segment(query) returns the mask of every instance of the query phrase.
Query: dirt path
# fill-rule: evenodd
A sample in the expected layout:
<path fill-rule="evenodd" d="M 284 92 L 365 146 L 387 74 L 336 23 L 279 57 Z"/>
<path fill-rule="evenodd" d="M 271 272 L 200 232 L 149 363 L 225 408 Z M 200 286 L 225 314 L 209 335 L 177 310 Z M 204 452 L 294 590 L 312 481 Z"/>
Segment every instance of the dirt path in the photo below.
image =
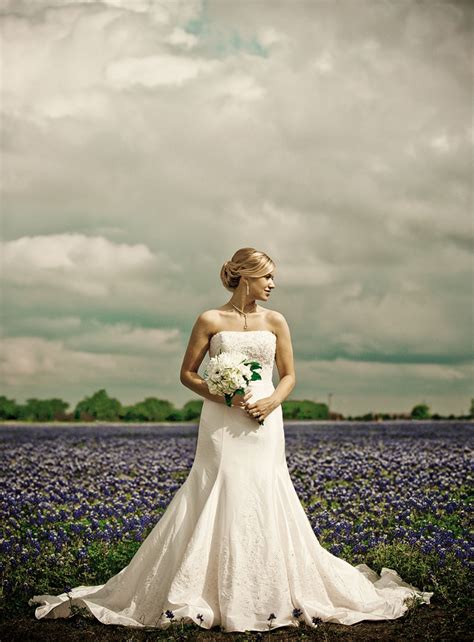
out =
<path fill-rule="evenodd" d="M 32 641 L 51 642 L 55 641 L 68 642 L 85 642 L 89 641 L 112 642 L 136 642 L 158 640 L 197 640 L 201 642 L 227 642 L 269 640 L 295 640 L 302 639 L 329 642 L 340 640 L 351 642 L 387 642 L 464 640 L 473 640 L 473 622 L 466 617 L 457 616 L 454 620 L 449 613 L 438 605 L 424 605 L 396 620 L 382 622 L 372 621 L 361 622 L 351 626 L 324 623 L 313 629 L 303 625 L 298 628 L 284 627 L 268 633 L 223 633 L 216 627 L 210 631 L 206 630 L 199 631 L 194 627 L 181 634 L 179 624 L 174 631 L 141 631 L 118 626 L 104 625 L 99 622 L 77 616 L 67 619 L 38 620 L 26 617 L 4 621 L 0 625 L 0 642 L 28 642 Z"/>

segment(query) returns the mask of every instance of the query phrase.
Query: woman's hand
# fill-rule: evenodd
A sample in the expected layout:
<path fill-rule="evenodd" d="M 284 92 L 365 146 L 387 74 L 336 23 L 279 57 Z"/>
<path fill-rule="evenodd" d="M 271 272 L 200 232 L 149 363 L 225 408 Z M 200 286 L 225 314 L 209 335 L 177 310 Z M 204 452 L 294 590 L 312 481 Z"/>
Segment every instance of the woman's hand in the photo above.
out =
<path fill-rule="evenodd" d="M 244 408 L 247 400 L 251 395 L 251 391 L 247 391 L 247 392 L 242 395 L 243 394 L 234 394 L 231 400 L 232 406 L 236 406 Z"/>
<path fill-rule="evenodd" d="M 246 403 L 245 408 L 250 417 L 255 419 L 256 421 L 261 422 L 279 405 L 272 396 L 259 399 L 255 402 L 251 403 Z"/>

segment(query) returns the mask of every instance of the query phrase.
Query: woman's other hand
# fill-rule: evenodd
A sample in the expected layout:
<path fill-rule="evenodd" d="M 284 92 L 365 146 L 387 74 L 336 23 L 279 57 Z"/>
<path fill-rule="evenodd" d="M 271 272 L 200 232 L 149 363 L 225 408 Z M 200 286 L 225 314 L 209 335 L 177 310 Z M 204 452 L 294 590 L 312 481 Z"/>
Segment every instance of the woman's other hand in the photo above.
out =
<path fill-rule="evenodd" d="M 233 395 L 232 400 L 232 406 L 236 406 L 241 407 L 246 410 L 246 405 L 247 401 L 251 396 L 252 395 L 251 391 L 248 391 L 243 394 L 237 394 Z"/>

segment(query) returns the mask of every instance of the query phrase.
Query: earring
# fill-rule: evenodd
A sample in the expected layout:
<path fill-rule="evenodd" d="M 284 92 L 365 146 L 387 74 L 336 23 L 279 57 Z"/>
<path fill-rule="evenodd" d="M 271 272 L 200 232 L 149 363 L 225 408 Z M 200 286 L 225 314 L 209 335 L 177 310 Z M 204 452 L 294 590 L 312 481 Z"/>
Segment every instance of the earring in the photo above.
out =
<path fill-rule="evenodd" d="M 247 296 L 249 293 L 249 286 L 248 281 L 246 285 L 247 287 Z"/>

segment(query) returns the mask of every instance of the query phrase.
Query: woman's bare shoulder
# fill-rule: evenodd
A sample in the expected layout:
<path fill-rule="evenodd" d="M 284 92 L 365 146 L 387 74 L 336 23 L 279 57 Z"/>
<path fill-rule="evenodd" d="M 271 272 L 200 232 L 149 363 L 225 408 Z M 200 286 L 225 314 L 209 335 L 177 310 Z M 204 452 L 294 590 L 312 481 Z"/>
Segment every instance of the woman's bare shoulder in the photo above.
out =
<path fill-rule="evenodd" d="M 222 313 L 219 309 L 208 309 L 201 312 L 196 319 L 195 325 L 211 333 L 213 332 L 215 328 L 219 326 L 220 321 Z"/>
<path fill-rule="evenodd" d="M 286 321 L 284 315 L 280 312 L 276 310 L 266 309 L 266 320 L 271 323 L 280 324 Z"/>
<path fill-rule="evenodd" d="M 283 314 L 276 310 L 267 310 L 266 319 L 266 323 L 277 336 L 281 333 L 285 332 L 286 329 L 288 329 L 288 324 Z"/>

